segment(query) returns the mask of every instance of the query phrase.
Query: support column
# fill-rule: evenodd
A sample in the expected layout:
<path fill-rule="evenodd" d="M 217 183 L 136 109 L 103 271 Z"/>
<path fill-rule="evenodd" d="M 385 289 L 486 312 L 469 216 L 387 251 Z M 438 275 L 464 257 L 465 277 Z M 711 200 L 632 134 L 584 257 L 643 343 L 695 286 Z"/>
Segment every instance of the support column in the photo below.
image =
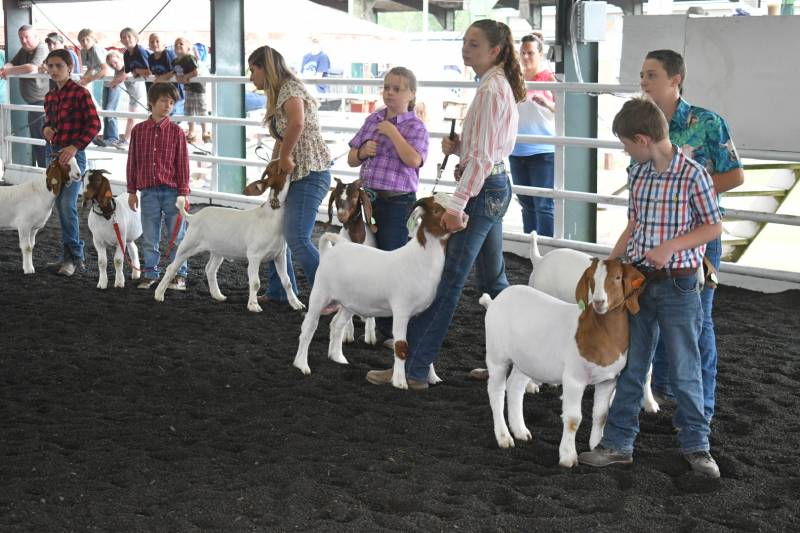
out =
<path fill-rule="evenodd" d="M 19 8 L 17 0 L 3 0 L 4 20 L 6 51 L 6 62 L 10 62 L 21 48 L 18 33 L 19 27 L 28 24 L 32 24 L 31 8 Z M 32 161 L 32 145 L 12 143 L 12 163 L 30 165 Z M 11 130 L 30 137 L 27 126 L 27 112 L 11 112 Z M 19 87 L 19 79 L 9 79 L 8 85 L 9 89 L 10 103 L 15 104 L 27 104 L 22 98 Z M 44 36 L 40 35 L 43 41 Z"/>
<path fill-rule="evenodd" d="M 567 147 L 565 158 L 565 187 L 569 190 L 592 192 L 597 192 L 597 149 L 590 148 Z M 597 97 L 579 93 L 566 93 L 566 136 L 586 137 L 597 138 Z M 563 238 L 596 243 L 596 204 L 582 202 L 566 201 L 564 211 Z M 568 31 L 570 6 L 572 1 L 560 2 L 557 9 L 556 40 L 563 48 L 562 61 L 556 64 L 556 72 L 564 75 L 564 80 L 568 82 L 578 82 Z M 598 43 L 575 43 L 584 83 L 598 82 Z"/>
<path fill-rule="evenodd" d="M 245 73 L 244 40 L 244 0 L 216 0 L 210 2 L 211 16 L 211 25 L 212 73 L 221 76 L 241 76 Z M 240 118 L 245 116 L 244 85 L 233 83 L 210 84 L 213 93 L 214 111 L 217 116 Z M 242 126 L 217 124 L 215 128 L 213 141 L 216 155 L 228 157 L 245 158 L 245 128 Z M 219 164 L 217 168 L 217 189 L 222 192 L 242 193 L 246 180 L 245 167 Z"/>
<path fill-rule="evenodd" d="M 370 22 L 377 23 L 377 15 L 374 9 L 374 7 L 378 0 L 348 0 L 348 13 L 353 16 Z"/>

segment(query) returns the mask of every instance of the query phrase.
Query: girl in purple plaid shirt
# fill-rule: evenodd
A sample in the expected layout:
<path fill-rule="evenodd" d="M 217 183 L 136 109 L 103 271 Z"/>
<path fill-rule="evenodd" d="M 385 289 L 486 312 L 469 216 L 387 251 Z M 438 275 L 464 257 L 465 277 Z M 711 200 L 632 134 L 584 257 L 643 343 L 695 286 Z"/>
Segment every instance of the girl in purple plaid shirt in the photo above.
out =
<path fill-rule="evenodd" d="M 419 170 L 428 155 L 429 134 L 422 120 L 414 113 L 417 80 L 412 71 L 403 67 L 394 67 L 385 75 L 382 95 L 385 107 L 368 116 L 364 124 L 349 144 L 348 164 L 353 167 L 361 166 L 360 178 L 372 201 L 374 219 L 377 226 L 376 241 L 379 249 L 389 251 L 405 246 L 408 239 L 406 221 L 416 200 L 416 193 L 419 182 Z M 378 318 L 376 325 L 385 338 L 391 337 L 391 318 Z"/>

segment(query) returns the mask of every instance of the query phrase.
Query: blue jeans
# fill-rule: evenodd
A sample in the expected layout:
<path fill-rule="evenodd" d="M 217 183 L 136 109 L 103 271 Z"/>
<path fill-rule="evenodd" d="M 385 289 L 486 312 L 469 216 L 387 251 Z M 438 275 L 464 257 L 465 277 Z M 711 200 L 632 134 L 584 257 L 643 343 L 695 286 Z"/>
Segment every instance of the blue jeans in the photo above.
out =
<path fill-rule="evenodd" d="M 683 453 L 709 450 L 709 424 L 703 412 L 703 390 L 700 355 L 698 341 L 703 319 L 697 280 L 694 276 L 648 281 L 644 292 L 639 296 L 640 313 L 630 316 L 630 342 L 627 364 L 618 378 L 615 395 L 610 409 L 601 444 L 606 447 L 624 453 L 632 453 L 635 439 L 639 431 L 639 417 L 643 395 L 643 388 L 659 335 L 664 341 L 670 363 L 669 370 L 671 382 L 675 384 L 677 405 L 673 422 L 679 430 L 678 439 Z"/>
<path fill-rule="evenodd" d="M 34 112 L 32 111 L 27 113 L 30 136 L 37 139 L 44 139 L 43 132 L 45 117 L 43 112 Z M 33 161 L 39 168 L 46 168 L 48 165 L 46 154 L 46 146 L 36 146 L 32 146 L 33 157 Z M 31 105 L 43 105 L 45 101 L 36 101 L 29 104 Z"/>
<path fill-rule="evenodd" d="M 701 293 L 701 300 L 703 312 L 703 324 L 699 339 L 699 348 L 701 357 L 703 382 L 704 412 L 706 417 L 710 422 L 713 417 L 715 409 L 715 395 L 718 357 L 714 327 L 712 315 L 715 289 L 705 285 Z M 659 340 L 653 363 L 652 388 L 667 398 L 675 399 L 669 379 L 669 362 L 666 357 L 664 344 Z M 715 268 L 719 269 L 722 249 L 721 240 L 717 238 L 707 244 L 705 253 Z"/>
<path fill-rule="evenodd" d="M 121 93 L 121 88 L 119 87 L 104 87 L 103 89 L 102 106 L 104 111 L 117 111 L 117 109 Z M 118 119 L 114 117 L 105 117 L 103 120 L 104 127 L 103 134 L 103 138 L 109 141 L 118 140 Z"/>
<path fill-rule="evenodd" d="M 510 285 L 506 277 L 503 255 L 502 221 L 511 199 L 511 190 L 508 177 L 504 174 L 487 178 L 481 192 L 467 203 L 465 212 L 470 216 L 466 228 L 450 237 L 447 246 L 444 268 L 434 301 L 430 307 L 412 319 L 409 324 L 407 334 L 409 346 L 409 356 L 406 362 L 407 377 L 422 381 L 427 379 L 429 365 L 435 361 L 450 325 L 468 275 L 474 263 L 478 293 L 488 292 L 493 298 Z"/>
<path fill-rule="evenodd" d="M 527 156 L 509 156 L 510 168 L 514 185 L 547 188 L 554 188 L 554 153 L 543 153 Z M 554 232 L 554 200 L 550 198 L 522 195 L 517 195 L 522 208 L 523 230 L 527 234 L 535 230 L 537 234 L 552 237 Z"/>
<path fill-rule="evenodd" d="M 378 250 L 390 251 L 403 247 L 408 241 L 408 230 L 406 223 L 416 201 L 416 193 L 409 193 L 388 198 L 377 198 L 372 202 L 373 214 L 378 230 L 376 237 Z M 388 317 L 376 317 L 376 327 L 385 338 L 392 338 L 392 319 Z"/>
<path fill-rule="evenodd" d="M 175 204 L 178 195 L 177 190 L 166 186 L 158 186 L 140 190 L 140 206 L 142 227 L 143 251 L 144 266 L 142 276 L 148 279 L 158 279 L 160 271 L 159 265 L 161 256 L 159 246 L 161 240 L 162 218 L 170 239 L 172 235 L 179 212 Z M 186 231 L 186 220 L 181 220 L 180 227 L 170 252 L 170 261 L 174 260 L 177 249 Z M 184 261 L 177 272 L 177 276 L 187 277 L 188 271 L 188 264 Z"/>
<path fill-rule="evenodd" d="M 60 260 L 72 259 L 81 261 L 85 260 L 84 251 L 84 242 L 80 238 L 80 229 L 77 205 L 78 198 L 82 187 L 82 181 L 73 181 L 63 188 L 56 201 L 62 233 L 62 241 L 63 245 Z M 86 168 L 86 153 L 81 150 L 75 153 L 75 158 L 82 175 Z M 48 144 L 44 147 L 46 160 L 50 159 L 51 154 L 61 150 L 60 146 Z"/>
<path fill-rule="evenodd" d="M 331 178 L 330 170 L 311 172 L 300 180 L 291 182 L 289 191 L 285 201 L 284 226 L 284 236 L 288 244 L 287 255 L 287 268 L 294 292 L 299 295 L 296 279 L 292 263 L 293 255 L 299 261 L 310 287 L 312 288 L 319 263 L 319 252 L 310 239 L 320 204 L 329 190 Z M 268 285 L 266 294 L 271 300 L 286 301 L 287 297 L 276 271 L 273 260 L 268 263 Z"/>

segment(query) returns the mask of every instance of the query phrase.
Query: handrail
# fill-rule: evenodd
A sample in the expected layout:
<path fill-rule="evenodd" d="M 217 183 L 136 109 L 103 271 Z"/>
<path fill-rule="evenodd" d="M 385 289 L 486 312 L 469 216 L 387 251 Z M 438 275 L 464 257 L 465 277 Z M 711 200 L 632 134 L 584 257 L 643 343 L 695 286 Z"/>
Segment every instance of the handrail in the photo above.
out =
<path fill-rule="evenodd" d="M 556 146 L 556 183 L 553 189 L 512 185 L 512 192 L 519 194 L 555 198 L 557 235 L 563 235 L 563 202 L 567 200 L 618 206 L 627 206 L 627 198 L 565 189 L 564 170 L 564 150 L 567 146 L 591 148 L 622 149 L 622 144 L 615 140 L 572 137 L 563 135 L 564 99 L 559 97 L 556 101 L 557 136 L 519 135 L 518 140 L 531 143 L 550 144 Z M 639 86 L 587 83 L 527 82 L 530 88 L 545 89 L 561 92 L 616 93 L 639 93 Z M 725 219 L 746 220 L 800 226 L 800 216 L 733 209 L 725 210 Z M 722 271 L 751 276 L 800 283 L 800 274 L 728 263 L 723 263 Z M 800 154 L 763 150 L 739 150 L 739 156 L 758 159 L 800 162 Z M 380 86 L 384 81 L 379 79 L 314 78 L 301 80 L 309 84 Z M 190 155 L 191 160 L 222 164 L 262 167 L 265 162 L 213 155 Z M 0 135 L 10 131 L 9 111 L 42 111 L 42 106 L 22 104 L 0 104 Z M 550 244 L 598 253 L 608 253 L 609 247 L 597 244 L 540 237 L 543 244 Z M 215 125 L 261 126 L 261 121 L 242 118 L 207 116 L 202 121 Z M 241 195 L 203 190 L 191 193 L 196 196 L 248 204 L 259 202 L 243 200 Z M 249 83 L 249 78 L 241 76 L 205 76 L 192 79 L 202 83 Z M 477 86 L 472 82 L 432 81 L 418 81 L 420 87 L 464 88 L 473 89 Z M 4 156 L 11 142 L 37 145 L 45 144 L 43 140 L 15 135 L 6 135 L 0 138 Z M 147 113 L 97 110 L 101 117 L 133 118 L 146 119 Z M 356 133 L 361 127 L 323 124 L 323 131 Z M 518 233 L 504 232 L 506 241 L 527 242 L 528 236 Z M 90 146 L 86 149 L 95 152 L 121 153 L 120 149 Z M 456 181 L 446 178 L 440 182 L 440 186 L 447 189 L 455 187 Z M 346 169 L 335 171 L 340 175 L 356 177 L 359 171 Z M 431 138 L 443 137 L 449 133 L 445 131 L 430 131 Z M 9 164 L 10 169 L 39 169 L 18 164 Z M 30 74 L 14 77 L 49 78 L 46 74 Z M 436 180 L 422 177 L 420 184 L 432 185 Z M 173 118 L 186 121 L 198 118 L 180 115 Z M 216 182 L 212 179 L 212 189 L 216 189 Z"/>

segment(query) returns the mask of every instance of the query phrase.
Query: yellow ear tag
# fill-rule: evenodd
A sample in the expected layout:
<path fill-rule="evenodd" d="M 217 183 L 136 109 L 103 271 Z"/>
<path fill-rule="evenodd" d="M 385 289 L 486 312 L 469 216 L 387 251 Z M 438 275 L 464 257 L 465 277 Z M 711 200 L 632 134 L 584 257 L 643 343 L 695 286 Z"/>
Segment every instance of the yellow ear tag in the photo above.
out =
<path fill-rule="evenodd" d="M 52 185 L 56 185 L 58 182 L 58 180 L 56 179 L 52 179 L 51 182 Z"/>
<path fill-rule="evenodd" d="M 577 306 L 578 305 L 580 311 L 584 311 L 586 309 L 586 305 L 584 301 L 582 299 L 577 302 Z"/>
<path fill-rule="evenodd" d="M 637 278 L 633 280 L 632 279 L 631 286 L 635 289 L 639 289 L 643 285 L 644 279 L 642 278 Z"/>

